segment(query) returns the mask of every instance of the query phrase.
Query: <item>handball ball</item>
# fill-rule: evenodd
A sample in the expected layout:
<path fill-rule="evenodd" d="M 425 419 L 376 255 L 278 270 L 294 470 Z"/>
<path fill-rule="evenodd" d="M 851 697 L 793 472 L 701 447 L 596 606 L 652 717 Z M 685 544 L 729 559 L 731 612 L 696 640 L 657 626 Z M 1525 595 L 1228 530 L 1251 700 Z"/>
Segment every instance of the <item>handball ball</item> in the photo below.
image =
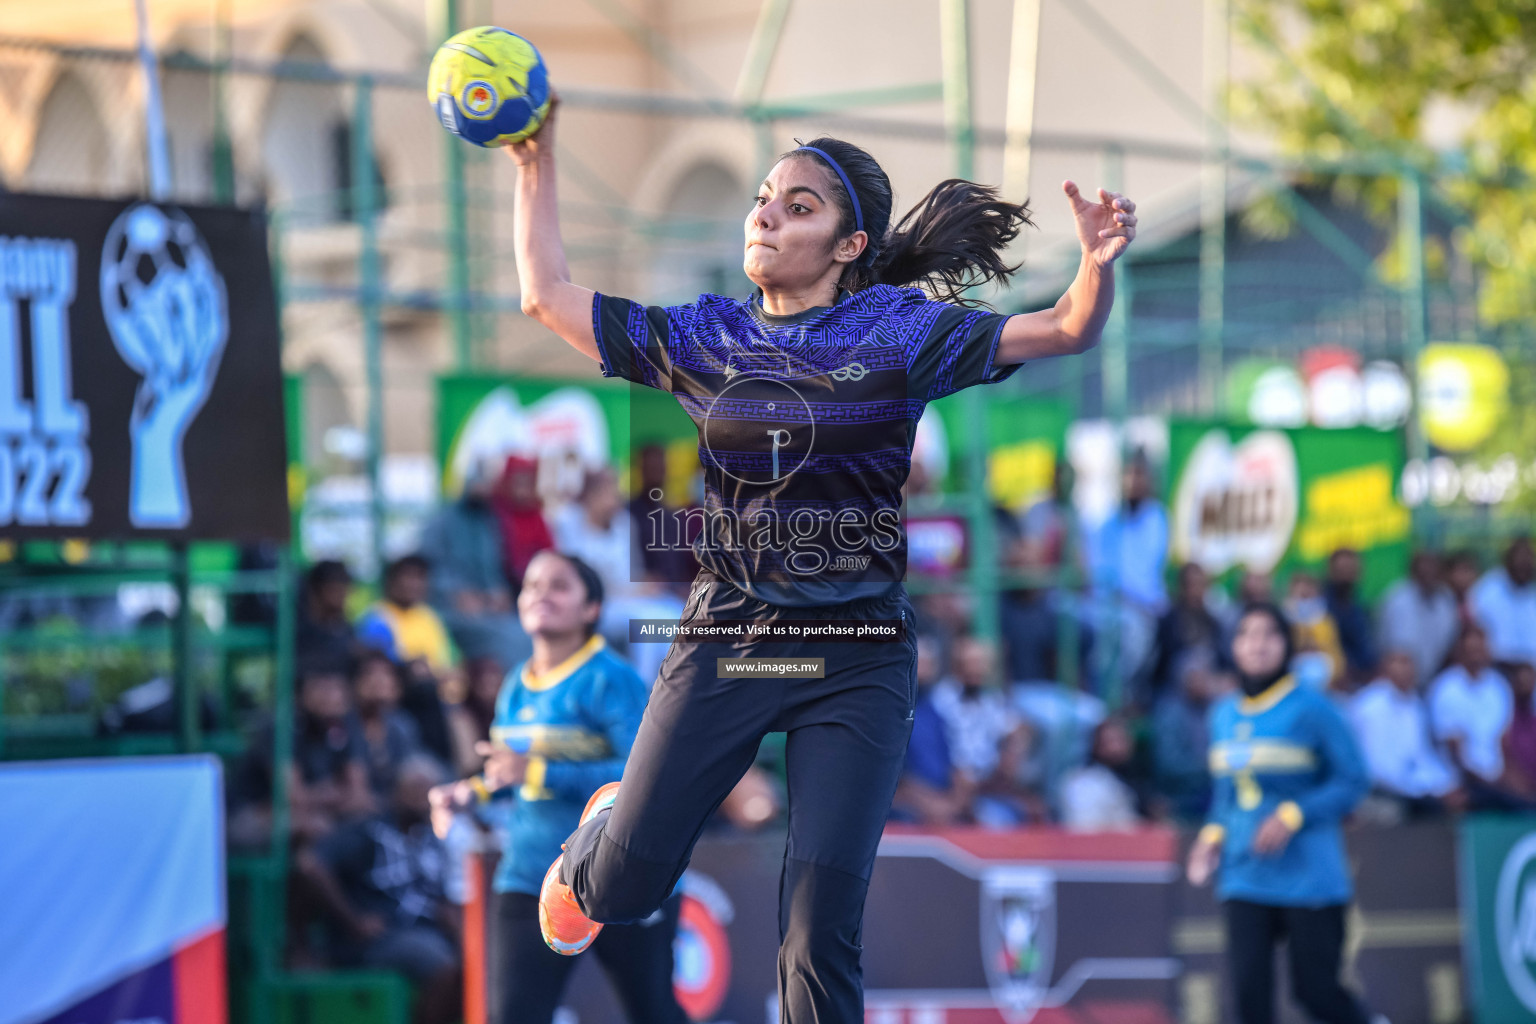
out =
<path fill-rule="evenodd" d="M 487 26 L 462 31 L 445 42 L 436 53 L 429 68 L 428 95 L 446 129 L 477 146 L 490 148 L 520 142 L 538 131 L 550 109 L 550 93 L 547 70 L 538 50 L 527 40 L 502 28 Z"/>

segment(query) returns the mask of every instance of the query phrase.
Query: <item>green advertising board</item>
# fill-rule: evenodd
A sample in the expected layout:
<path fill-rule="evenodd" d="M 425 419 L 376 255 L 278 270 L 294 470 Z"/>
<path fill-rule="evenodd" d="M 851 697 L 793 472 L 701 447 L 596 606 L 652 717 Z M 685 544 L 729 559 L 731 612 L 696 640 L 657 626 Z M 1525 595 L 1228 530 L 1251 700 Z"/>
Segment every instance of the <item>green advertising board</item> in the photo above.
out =
<path fill-rule="evenodd" d="M 1460 832 L 1460 901 L 1464 920 L 1463 951 L 1468 979 L 1468 991 L 1476 1022 L 1485 1024 L 1536 1020 L 1536 819 L 1529 817 L 1474 816 L 1463 822 Z"/>
<path fill-rule="evenodd" d="M 697 466 L 697 432 L 672 395 L 607 379 L 561 379 L 477 374 L 444 376 L 438 380 L 437 452 L 444 495 L 458 494 L 465 470 L 478 459 L 518 450 L 556 461 L 607 461 L 627 471 L 635 448 L 660 443 L 668 452 L 668 489 L 684 495 Z M 1066 404 L 1013 397 L 989 398 L 986 408 L 989 485 L 993 498 L 1013 508 L 1046 494 L 1070 418 Z M 967 439 L 972 435 L 959 395 L 934 402 L 919 431 L 918 446 L 938 489 L 954 489 L 962 483 Z"/>
<path fill-rule="evenodd" d="M 1332 550 L 1345 546 L 1361 552 L 1363 564 L 1362 593 L 1372 600 L 1406 571 L 1412 519 L 1396 490 L 1405 457 L 1402 434 L 1366 428 L 1330 429 L 1307 427 L 1281 430 L 1218 422 L 1173 420 L 1169 423 L 1168 506 L 1170 525 L 1170 567 L 1194 560 L 1216 575 L 1245 567 L 1284 576 L 1302 567 L 1319 572 Z"/>

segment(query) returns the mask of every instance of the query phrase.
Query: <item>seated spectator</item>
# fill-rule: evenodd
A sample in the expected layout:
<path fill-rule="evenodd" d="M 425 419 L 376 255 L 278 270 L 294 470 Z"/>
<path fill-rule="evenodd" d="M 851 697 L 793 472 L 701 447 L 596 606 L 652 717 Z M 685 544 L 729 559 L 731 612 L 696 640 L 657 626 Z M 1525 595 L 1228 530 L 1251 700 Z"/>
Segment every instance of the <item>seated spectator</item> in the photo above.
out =
<path fill-rule="evenodd" d="M 942 675 L 941 653 L 937 640 L 930 635 L 918 634 L 916 676 L 918 691 L 904 769 L 893 802 L 892 817 L 897 820 L 933 825 L 949 825 L 968 820 L 974 787 L 965 776 L 955 770 L 944 720 L 934 704 L 934 687 Z"/>
<path fill-rule="evenodd" d="M 1187 651 L 1197 648 L 1215 649 L 1222 643 L 1222 627 L 1206 605 L 1210 578 L 1199 564 L 1191 562 L 1180 567 L 1177 577 L 1177 588 L 1171 608 L 1160 617 L 1156 628 L 1153 657 L 1149 664 L 1147 704 L 1153 707 L 1178 681 L 1174 669 Z"/>
<path fill-rule="evenodd" d="M 536 459 L 515 455 L 509 457 L 493 497 L 493 504 L 501 531 L 504 571 L 514 596 L 520 589 L 527 566 L 536 553 L 555 546 L 554 538 L 545 519 L 537 487 L 538 463 Z"/>
<path fill-rule="evenodd" d="M 1327 610 L 1337 629 L 1339 642 L 1344 658 L 1344 676 L 1351 687 L 1367 680 L 1377 664 L 1373 626 L 1369 609 L 1358 598 L 1358 586 L 1362 571 L 1362 559 L 1357 551 L 1347 547 L 1334 550 L 1328 559 L 1324 592 Z"/>
<path fill-rule="evenodd" d="M 1471 593 L 1480 578 L 1481 567 L 1477 557 L 1473 552 L 1464 550 L 1450 554 L 1446 560 L 1445 581 L 1456 603 L 1458 627 L 1457 636 L 1466 625 L 1478 623 L 1473 609 Z"/>
<path fill-rule="evenodd" d="M 1383 596 L 1380 608 L 1378 634 L 1381 650 L 1411 653 L 1417 679 L 1428 682 L 1440 671 L 1461 628 L 1455 596 L 1445 581 L 1445 568 L 1439 556 L 1433 551 L 1419 550 L 1410 559 L 1408 577 L 1393 584 Z"/>
<path fill-rule="evenodd" d="M 933 704 L 945 726 L 945 733 L 954 766 L 977 793 L 971 806 L 978 823 L 996 826 L 1012 825 L 1027 819 L 1028 811 L 1020 800 L 1013 774 L 1003 759 L 1006 740 L 1011 753 L 1017 753 L 1022 737 L 1015 735 L 1028 729 L 1003 691 L 994 684 L 995 666 L 994 647 L 976 636 L 962 636 L 954 642 L 950 678 L 938 682 L 933 689 Z"/>
<path fill-rule="evenodd" d="M 429 825 L 429 791 L 445 779 L 441 768 L 429 758 L 415 757 L 401 765 L 386 813 L 339 828 L 295 859 L 299 871 L 333 925 L 335 954 L 342 965 L 396 971 L 409 977 L 416 987 L 413 1024 L 452 1024 L 459 1019 L 460 961 L 455 937 L 459 932 L 458 909 L 445 896 L 446 860 L 444 847 Z"/>
<path fill-rule="evenodd" d="M 492 655 L 467 658 L 464 667 L 465 693 L 461 701 L 447 707 L 448 722 L 452 743 L 455 774 L 467 777 L 479 773 L 483 759 L 476 751 L 476 745 L 488 741 L 495 714 L 496 700 L 507 674 L 507 668 Z"/>
<path fill-rule="evenodd" d="M 1493 662 L 1508 666 L 1521 661 L 1536 662 L 1536 555 L 1529 537 L 1520 537 L 1511 542 L 1506 550 L 1502 565 L 1486 573 L 1471 590 L 1470 603 L 1477 622 L 1487 633 L 1488 644 Z"/>
<path fill-rule="evenodd" d="M 1510 726 L 1505 734 L 1503 748 L 1513 785 L 1522 796 L 1528 799 L 1536 798 L 1536 696 L 1536 664 L 1529 662 L 1519 662 L 1510 667 L 1508 678 L 1511 690 L 1513 707 Z"/>
<path fill-rule="evenodd" d="M 402 691 L 399 669 L 388 657 L 377 651 L 367 651 L 358 660 L 353 671 L 353 697 L 354 711 L 372 789 L 381 802 L 386 801 L 393 790 L 398 767 L 408 758 L 421 753 L 420 735 L 414 720 L 399 709 Z"/>
<path fill-rule="evenodd" d="M 1376 799 L 1371 802 L 1389 811 L 1388 819 L 1421 814 L 1457 801 L 1458 777 L 1431 739 L 1429 708 L 1417 689 L 1416 655 L 1405 649 L 1387 649 L 1376 680 L 1363 687 L 1349 702 L 1348 715 L 1371 777 Z"/>
<path fill-rule="evenodd" d="M 1435 735 L 1446 750 L 1452 766 L 1460 772 L 1473 809 L 1493 809 L 1517 807 L 1521 803 L 1511 786 L 1508 767 L 1503 757 L 1504 739 L 1513 717 L 1513 698 L 1506 679 L 1493 667 L 1486 633 L 1480 627 L 1470 626 L 1464 629 L 1454 650 L 1453 663 L 1436 679 L 1429 693 L 1430 722 Z"/>
<path fill-rule="evenodd" d="M 452 646 L 442 621 L 426 601 L 430 567 L 425 558 L 419 555 L 407 555 L 388 564 L 385 569 L 382 584 L 383 598 L 367 610 L 358 623 L 358 639 L 364 646 L 381 651 L 398 664 L 423 660 L 434 674 L 446 674 L 453 665 Z"/>
<path fill-rule="evenodd" d="M 296 684 L 297 701 L 292 764 L 286 765 L 292 834 L 300 843 L 324 836 L 340 822 L 373 813 L 376 806 L 369 784 L 362 739 L 353 716 L 345 665 L 312 661 L 299 667 Z M 275 750 L 273 725 L 269 722 L 255 732 L 249 750 L 232 776 L 234 811 L 231 815 L 229 830 L 231 844 L 242 849 L 262 846 L 270 839 Z"/>
<path fill-rule="evenodd" d="M 430 566 L 420 555 L 409 555 L 387 565 L 383 581 L 383 599 L 370 608 L 358 623 L 358 640 L 366 646 L 381 651 L 405 668 L 401 709 L 415 720 L 423 747 L 446 765 L 453 757 L 441 687 L 454 672 L 452 648 L 443 622 L 426 602 Z"/>
<path fill-rule="evenodd" d="M 1173 676 L 1175 686 L 1162 695 L 1153 713 L 1151 739 L 1155 790 L 1167 803 L 1167 810 L 1178 820 L 1202 820 L 1208 809 L 1212 791 L 1212 781 L 1206 753 L 1210 745 L 1208 713 L 1215 701 L 1234 687 L 1233 679 L 1218 668 L 1214 648 L 1207 646 L 1197 646 L 1186 650 L 1174 665 Z"/>
<path fill-rule="evenodd" d="M 1345 676 L 1346 662 L 1336 627 L 1317 579 L 1309 573 L 1297 571 L 1291 577 L 1284 609 L 1292 624 L 1294 655 L 1290 666 L 1298 684 L 1318 689 L 1329 689 L 1341 684 Z"/>
<path fill-rule="evenodd" d="M 298 603 L 295 630 L 295 656 L 299 661 L 324 659 L 339 663 L 351 658 L 356 650 L 355 630 L 348 617 L 347 604 L 353 582 L 347 567 L 339 561 L 323 560 L 315 563 L 305 575 Z"/>
<path fill-rule="evenodd" d="M 1059 794 L 1061 823 L 1065 828 L 1075 831 L 1098 831 L 1135 828 L 1142 820 L 1141 801 L 1130 779 L 1128 769 L 1134 757 L 1134 746 L 1130 732 L 1123 719 L 1110 717 L 1098 725 L 1093 732 L 1088 763 L 1067 773 L 1062 780 Z"/>
<path fill-rule="evenodd" d="M 516 619 L 504 566 L 501 525 L 491 503 L 500 470 L 499 460 L 484 459 L 471 466 L 459 499 L 443 503 L 423 527 L 419 550 L 429 565 L 429 602 L 437 612 L 455 643 L 466 657 L 490 655 L 509 665 L 526 658 L 532 646 Z"/>

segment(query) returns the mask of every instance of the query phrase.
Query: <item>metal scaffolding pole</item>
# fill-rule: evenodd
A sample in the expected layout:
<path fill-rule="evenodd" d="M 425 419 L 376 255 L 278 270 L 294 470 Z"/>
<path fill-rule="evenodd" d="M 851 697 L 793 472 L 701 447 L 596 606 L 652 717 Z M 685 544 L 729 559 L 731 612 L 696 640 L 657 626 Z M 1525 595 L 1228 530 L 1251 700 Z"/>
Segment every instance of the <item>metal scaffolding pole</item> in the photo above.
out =
<path fill-rule="evenodd" d="M 1201 227 L 1199 256 L 1198 371 L 1200 402 L 1207 414 L 1219 412 L 1223 359 L 1227 176 L 1227 135 L 1226 124 L 1230 30 L 1230 0 L 1204 0 L 1204 61 L 1206 102 L 1210 105 L 1210 115 L 1205 119 L 1207 152 L 1201 175 Z"/>
<path fill-rule="evenodd" d="M 973 630 L 978 637 L 995 641 L 999 628 L 997 609 L 999 578 L 998 551 L 987 486 L 987 403 L 979 388 L 970 388 L 960 396 L 966 432 L 966 503 L 969 537 L 968 576 L 974 601 Z M 941 40 L 943 64 L 943 96 L 946 124 L 953 149 L 954 174 L 959 178 L 973 178 L 975 141 L 971 103 L 968 0 L 941 0 Z"/>
<path fill-rule="evenodd" d="M 367 466 L 370 488 L 371 547 L 375 568 L 382 572 L 384 547 L 385 507 L 381 476 L 381 462 L 384 444 L 384 431 L 381 304 L 383 285 L 377 235 L 377 193 L 372 140 L 372 80 L 364 78 L 357 80 L 351 143 L 351 202 L 360 237 L 359 270 L 359 303 L 363 326 L 364 353 L 368 394 L 367 431 L 368 435 Z"/>

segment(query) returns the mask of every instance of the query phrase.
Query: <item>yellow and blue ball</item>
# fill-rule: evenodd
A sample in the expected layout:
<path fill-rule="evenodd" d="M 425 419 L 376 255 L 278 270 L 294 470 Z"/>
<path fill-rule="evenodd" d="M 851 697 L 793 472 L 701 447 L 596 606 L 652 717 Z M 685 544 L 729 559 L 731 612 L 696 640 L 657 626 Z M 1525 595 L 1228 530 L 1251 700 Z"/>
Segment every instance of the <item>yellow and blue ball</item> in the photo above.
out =
<path fill-rule="evenodd" d="M 550 92 L 547 69 L 538 51 L 528 40 L 502 28 L 485 26 L 462 31 L 445 42 L 436 53 L 429 68 L 428 93 L 444 127 L 467 141 L 482 147 L 497 147 L 521 141 L 538 131 L 550 108 Z"/>

